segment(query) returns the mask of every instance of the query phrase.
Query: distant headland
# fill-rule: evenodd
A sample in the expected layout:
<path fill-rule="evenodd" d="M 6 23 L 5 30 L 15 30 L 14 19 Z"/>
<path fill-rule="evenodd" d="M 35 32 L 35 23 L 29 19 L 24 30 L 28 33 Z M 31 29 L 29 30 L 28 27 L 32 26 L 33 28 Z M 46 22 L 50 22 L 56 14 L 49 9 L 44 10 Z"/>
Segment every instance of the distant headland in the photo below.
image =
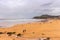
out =
<path fill-rule="evenodd" d="M 57 16 L 53 15 L 43 14 L 45 15 L 37 16 L 33 17 L 33 19 L 60 19 L 60 15 Z"/>

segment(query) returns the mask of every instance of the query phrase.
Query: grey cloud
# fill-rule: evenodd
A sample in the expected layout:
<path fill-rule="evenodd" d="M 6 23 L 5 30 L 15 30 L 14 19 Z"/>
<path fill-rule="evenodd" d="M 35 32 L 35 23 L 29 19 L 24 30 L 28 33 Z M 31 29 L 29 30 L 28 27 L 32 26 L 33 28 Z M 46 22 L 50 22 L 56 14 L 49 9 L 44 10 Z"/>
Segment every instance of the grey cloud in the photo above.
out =
<path fill-rule="evenodd" d="M 58 7 L 60 5 L 60 3 L 58 2 L 59 0 L 57 0 L 57 2 L 53 0 L 0 0 L 0 16 L 1 18 L 31 18 L 35 16 L 38 16 L 43 14 L 54 14 L 55 15 L 57 13 L 59 14 L 58 11 L 56 11 L 57 9 L 54 8 L 55 6 Z M 53 12 L 56 11 L 56 13 Z M 54 9 L 52 9 L 53 7 Z M 57 4 L 58 4 L 58 5 Z M 57 5 L 57 6 L 56 5 Z"/>

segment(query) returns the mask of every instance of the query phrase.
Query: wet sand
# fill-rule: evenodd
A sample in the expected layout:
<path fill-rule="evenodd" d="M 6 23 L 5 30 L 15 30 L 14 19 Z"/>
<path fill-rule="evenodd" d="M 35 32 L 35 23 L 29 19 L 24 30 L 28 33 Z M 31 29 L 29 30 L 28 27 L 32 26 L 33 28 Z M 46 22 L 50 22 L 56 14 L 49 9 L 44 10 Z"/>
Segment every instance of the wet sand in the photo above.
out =
<path fill-rule="evenodd" d="M 0 40 L 39 40 L 39 38 L 45 38 L 49 37 L 50 39 L 51 40 L 60 40 L 60 20 L 58 19 L 51 19 L 47 21 L 46 20 L 44 21 L 39 22 L 35 22 L 23 24 L 17 24 L 9 28 L 0 28 L 0 31 L 3 32 L 4 32 L 4 34 L 0 34 Z M 9 36 L 8 37 L 7 32 L 17 32 L 11 36 Z M 20 34 L 19 33 L 23 35 L 21 37 L 17 37 L 16 38 L 17 34 Z"/>

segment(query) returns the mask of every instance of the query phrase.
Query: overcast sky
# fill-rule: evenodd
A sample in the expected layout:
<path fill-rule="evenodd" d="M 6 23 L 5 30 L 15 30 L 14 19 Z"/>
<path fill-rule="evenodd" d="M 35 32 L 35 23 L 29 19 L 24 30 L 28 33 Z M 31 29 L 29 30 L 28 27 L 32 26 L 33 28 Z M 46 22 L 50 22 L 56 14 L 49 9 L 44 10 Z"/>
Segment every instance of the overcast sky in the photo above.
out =
<path fill-rule="evenodd" d="M 56 15 L 60 15 L 60 0 L 0 0 L 0 18 L 31 18 L 35 16 L 38 16 L 44 14 Z"/>

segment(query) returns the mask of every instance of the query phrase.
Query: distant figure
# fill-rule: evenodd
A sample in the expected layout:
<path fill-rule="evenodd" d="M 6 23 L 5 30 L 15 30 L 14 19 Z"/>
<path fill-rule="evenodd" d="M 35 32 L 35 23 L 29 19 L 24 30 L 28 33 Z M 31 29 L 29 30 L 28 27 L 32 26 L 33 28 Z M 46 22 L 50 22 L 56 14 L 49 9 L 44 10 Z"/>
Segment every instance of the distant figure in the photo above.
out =
<path fill-rule="evenodd" d="M 26 31 L 26 29 L 24 29 L 23 32 L 24 34 Z"/>
<path fill-rule="evenodd" d="M 3 32 L 0 32 L 0 34 L 3 34 Z"/>
<path fill-rule="evenodd" d="M 50 38 L 49 37 L 45 38 L 43 38 L 45 37 L 41 38 L 41 40 L 50 40 Z"/>
<path fill-rule="evenodd" d="M 43 32 L 42 35 L 45 35 Z"/>
<path fill-rule="evenodd" d="M 50 37 L 47 37 L 47 40 L 50 40 Z"/>
<path fill-rule="evenodd" d="M 8 36 L 12 36 L 10 35 L 17 33 L 15 32 L 7 32 Z"/>
<path fill-rule="evenodd" d="M 41 40 L 48 40 L 44 37 L 42 37 Z"/>
<path fill-rule="evenodd" d="M 19 33 L 18 35 L 17 33 L 17 37 L 21 37 L 23 35 Z"/>

